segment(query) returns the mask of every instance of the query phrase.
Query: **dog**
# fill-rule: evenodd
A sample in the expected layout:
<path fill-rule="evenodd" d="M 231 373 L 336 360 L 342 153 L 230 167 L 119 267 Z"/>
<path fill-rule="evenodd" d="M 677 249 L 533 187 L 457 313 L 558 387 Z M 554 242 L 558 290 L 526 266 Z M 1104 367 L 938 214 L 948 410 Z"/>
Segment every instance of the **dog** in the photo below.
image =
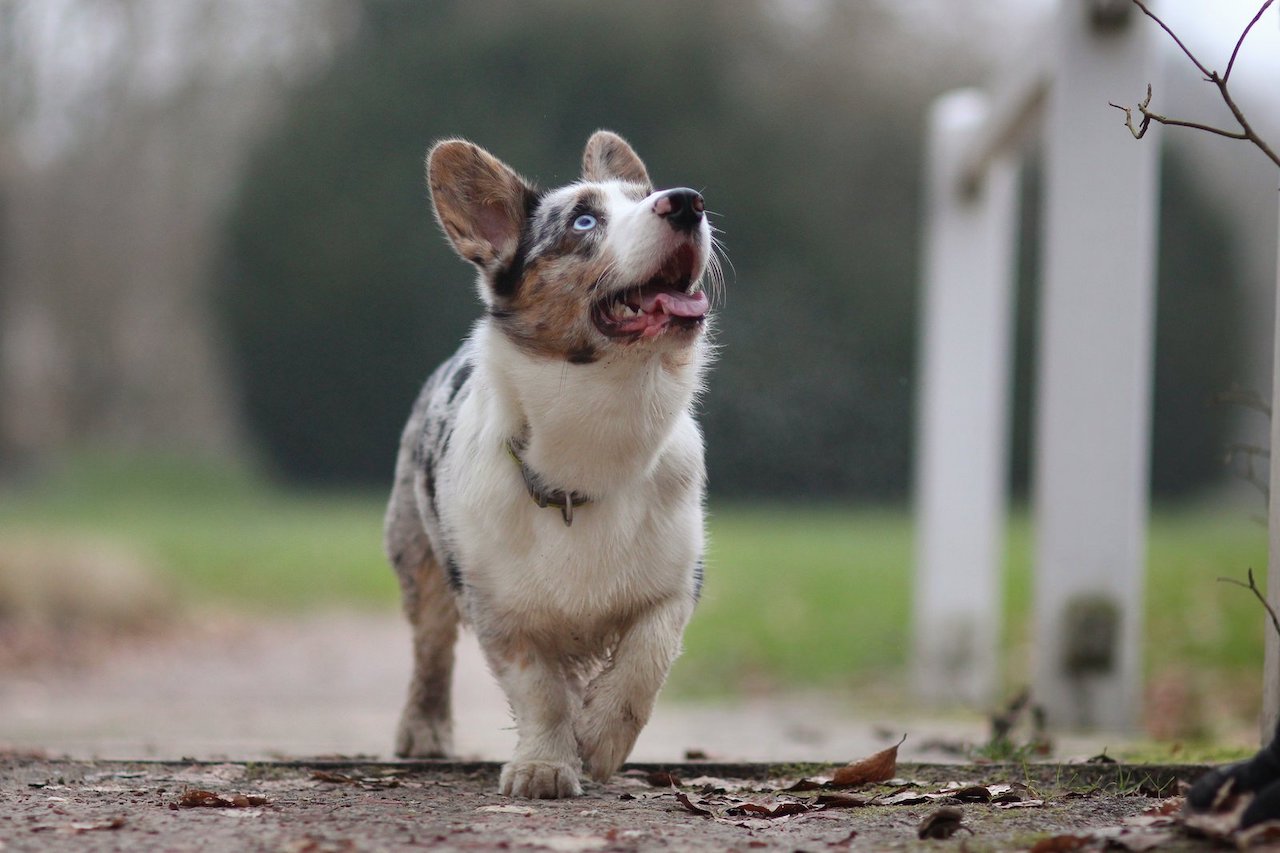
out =
<path fill-rule="evenodd" d="M 708 292 L 723 284 L 702 196 L 690 188 L 655 190 L 642 160 L 622 137 L 602 129 L 591 136 L 583 152 L 581 181 L 543 192 L 482 148 L 461 139 L 441 140 L 428 153 L 426 172 L 436 219 L 456 253 L 477 268 L 476 283 L 485 312 L 459 350 L 427 379 L 403 433 L 385 525 L 385 549 L 398 577 L 413 638 L 413 675 L 395 746 L 401 757 L 445 757 L 452 748 L 450 685 L 459 622 L 469 624 L 510 704 L 519 740 L 500 774 L 501 793 L 526 799 L 579 796 L 583 771 L 603 783 L 627 758 L 682 645 L 682 634 L 701 592 L 703 578 L 705 469 L 703 439 L 693 411 L 711 355 Z"/>

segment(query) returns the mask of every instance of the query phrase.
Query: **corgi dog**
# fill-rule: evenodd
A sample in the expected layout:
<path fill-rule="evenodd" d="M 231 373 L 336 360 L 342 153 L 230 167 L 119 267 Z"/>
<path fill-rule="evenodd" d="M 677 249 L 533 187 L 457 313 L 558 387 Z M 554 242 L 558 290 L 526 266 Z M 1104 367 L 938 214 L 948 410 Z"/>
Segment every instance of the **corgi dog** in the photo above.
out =
<path fill-rule="evenodd" d="M 451 751 L 450 685 L 459 623 L 469 624 L 509 702 L 519 741 L 500 777 L 501 793 L 526 799 L 579 796 L 583 774 L 606 781 L 629 755 L 682 644 L 682 634 L 700 595 L 703 574 L 705 473 L 703 441 L 693 410 L 710 358 L 708 285 L 722 283 L 702 196 L 690 188 L 655 190 L 643 162 L 619 135 L 598 130 L 584 147 L 581 181 L 542 192 L 484 149 L 464 140 L 442 140 L 428 152 L 426 172 L 436 219 L 456 253 L 473 265 L 484 314 L 458 351 L 430 376 L 414 406 L 401 441 L 385 527 L 385 549 L 399 579 L 413 639 L 413 673 L 395 747 L 401 757 L 444 757 Z"/>

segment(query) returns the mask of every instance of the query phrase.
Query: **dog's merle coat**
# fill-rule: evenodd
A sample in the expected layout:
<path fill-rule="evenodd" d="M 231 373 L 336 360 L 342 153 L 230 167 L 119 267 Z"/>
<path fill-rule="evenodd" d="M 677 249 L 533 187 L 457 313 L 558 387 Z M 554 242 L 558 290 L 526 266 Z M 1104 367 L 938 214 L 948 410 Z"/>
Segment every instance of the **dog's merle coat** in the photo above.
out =
<path fill-rule="evenodd" d="M 514 796 L 553 797 L 579 794 L 582 767 L 601 780 L 621 765 L 649 714 L 702 586 L 704 464 L 701 435 L 691 411 L 710 352 L 703 333 L 709 304 L 701 283 L 713 258 L 701 196 L 687 188 L 655 192 L 643 165 L 623 139 L 603 130 L 591 137 L 583 157 L 583 182 L 541 193 L 485 151 L 460 140 L 439 143 L 428 157 L 428 177 L 438 221 L 459 255 L 477 266 L 479 292 L 487 310 L 459 351 L 428 378 L 404 430 L 386 522 L 385 549 L 398 575 L 414 637 L 414 674 L 395 749 L 402 756 L 445 756 L 451 747 L 450 683 L 458 624 L 468 622 L 513 707 L 519 740 L 514 759 L 503 768 L 501 789 Z M 547 493 L 587 499 L 575 512 L 545 509 Z"/>

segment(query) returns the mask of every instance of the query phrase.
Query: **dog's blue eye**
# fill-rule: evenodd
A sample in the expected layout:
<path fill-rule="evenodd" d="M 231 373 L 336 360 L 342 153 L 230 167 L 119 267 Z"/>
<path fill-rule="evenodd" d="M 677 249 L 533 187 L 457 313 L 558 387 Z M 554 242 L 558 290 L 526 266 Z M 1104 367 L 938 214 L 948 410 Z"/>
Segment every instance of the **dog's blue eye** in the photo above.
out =
<path fill-rule="evenodd" d="M 588 231 L 593 229 L 597 225 L 597 221 L 595 217 L 589 214 L 582 214 L 575 219 L 572 226 L 575 231 Z"/>

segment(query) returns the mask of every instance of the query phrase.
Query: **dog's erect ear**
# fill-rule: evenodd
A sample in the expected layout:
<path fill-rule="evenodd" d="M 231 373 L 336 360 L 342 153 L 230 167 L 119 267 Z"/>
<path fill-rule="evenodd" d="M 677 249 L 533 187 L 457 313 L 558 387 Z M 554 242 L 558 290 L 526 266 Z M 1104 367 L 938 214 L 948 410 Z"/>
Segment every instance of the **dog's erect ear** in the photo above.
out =
<path fill-rule="evenodd" d="M 650 187 L 651 183 L 646 167 L 628 143 L 614 132 L 599 129 L 589 139 L 584 150 L 582 168 L 583 178 L 589 181 L 621 180 Z"/>
<path fill-rule="evenodd" d="M 517 173 L 482 148 L 463 140 L 445 140 L 434 145 L 427 157 L 427 179 L 437 220 L 460 257 L 491 273 L 505 268 L 515 255 L 534 191 Z"/>

